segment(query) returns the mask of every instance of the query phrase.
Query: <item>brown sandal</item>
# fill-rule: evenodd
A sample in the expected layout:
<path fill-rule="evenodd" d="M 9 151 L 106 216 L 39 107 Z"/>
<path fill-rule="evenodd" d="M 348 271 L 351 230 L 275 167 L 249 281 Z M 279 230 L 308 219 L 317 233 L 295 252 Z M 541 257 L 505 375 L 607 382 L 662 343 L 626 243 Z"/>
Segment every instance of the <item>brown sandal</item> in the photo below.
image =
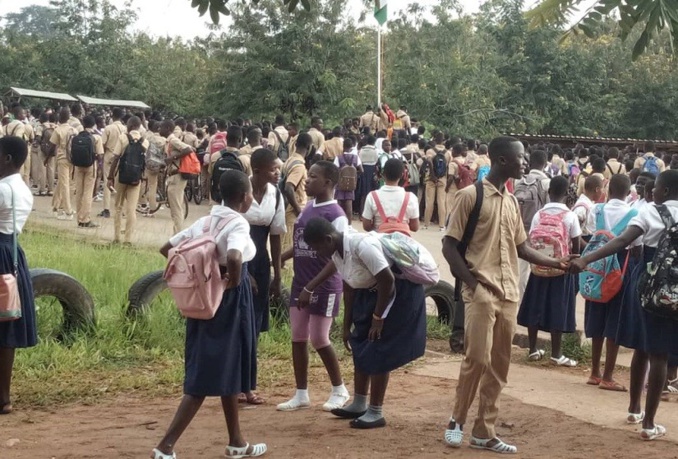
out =
<path fill-rule="evenodd" d="M 611 391 L 623 392 L 627 392 L 627 388 L 619 383 L 615 381 L 604 381 L 602 379 L 599 385 L 599 389 Z"/>
<path fill-rule="evenodd" d="M 600 377 L 590 376 L 586 384 L 589 385 L 598 386 L 601 384 L 602 380 Z"/>
<path fill-rule="evenodd" d="M 11 403 L 6 403 L 8 404 L 5 404 L 0 407 L 0 415 L 7 415 L 13 412 L 13 408 Z"/>
<path fill-rule="evenodd" d="M 265 400 L 258 395 L 253 393 L 251 396 L 247 396 L 247 393 L 246 396 L 246 403 L 252 405 L 261 405 L 265 403 Z"/>

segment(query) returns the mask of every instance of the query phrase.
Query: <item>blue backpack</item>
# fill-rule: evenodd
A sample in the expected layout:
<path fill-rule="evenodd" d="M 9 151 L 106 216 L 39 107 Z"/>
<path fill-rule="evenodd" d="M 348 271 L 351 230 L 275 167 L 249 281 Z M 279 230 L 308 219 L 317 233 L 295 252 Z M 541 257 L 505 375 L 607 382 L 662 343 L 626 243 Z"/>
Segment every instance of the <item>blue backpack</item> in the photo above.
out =
<path fill-rule="evenodd" d="M 649 172 L 657 176 L 661 173 L 657 163 L 658 159 L 654 156 L 649 156 L 647 155 L 643 157 L 646 159 L 641 172 Z"/>
<path fill-rule="evenodd" d="M 477 174 L 477 181 L 481 181 L 489 174 L 490 170 L 490 165 L 483 165 L 478 169 Z"/>
<path fill-rule="evenodd" d="M 624 277 L 627 268 L 629 256 L 627 255 L 623 268 L 620 265 L 617 255 L 615 254 L 592 263 L 587 266 L 586 270 L 579 274 L 580 294 L 587 300 L 598 303 L 608 303 L 621 291 Z M 582 254 L 582 256 L 597 250 L 622 233 L 629 223 L 631 219 L 637 215 L 637 209 L 631 209 L 621 221 L 610 231 L 605 229 L 604 212 L 605 204 L 596 206 L 597 215 L 596 220 L 596 230 Z"/>

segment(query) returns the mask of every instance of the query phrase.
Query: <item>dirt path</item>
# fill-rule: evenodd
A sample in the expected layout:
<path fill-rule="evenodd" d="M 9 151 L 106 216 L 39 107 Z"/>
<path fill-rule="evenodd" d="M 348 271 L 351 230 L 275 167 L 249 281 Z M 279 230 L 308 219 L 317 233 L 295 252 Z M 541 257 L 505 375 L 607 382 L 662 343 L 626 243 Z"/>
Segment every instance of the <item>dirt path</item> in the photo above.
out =
<path fill-rule="evenodd" d="M 274 405 L 285 400 L 291 390 L 283 385 L 261 393 L 270 400 L 266 406 L 241 411 L 242 428 L 250 441 L 268 442 L 271 457 L 290 458 L 497 457 L 493 454 L 473 451 L 466 447 L 456 450 L 445 447 L 441 435 L 449 416 L 458 372 L 458 358 L 430 355 L 421 364 L 394 374 L 387 396 L 385 412 L 389 425 L 384 429 L 364 432 L 349 429 L 346 421 L 334 419 L 320 409 L 326 389 L 323 385 L 311 385 L 314 409 L 293 413 L 277 413 Z M 635 428 L 624 425 L 620 417 L 625 411 L 626 395 L 606 393 L 584 386 L 579 376 L 514 364 L 510 383 L 502 400 L 499 435 L 518 446 L 522 457 L 536 458 L 641 457 L 649 453 L 654 457 L 669 458 L 678 457 L 678 424 L 676 403 L 665 403 L 660 408 L 660 417 L 669 429 L 669 438 L 650 444 L 640 441 Z M 0 459 L 144 458 L 162 435 L 173 414 L 179 398 L 143 400 L 135 398 L 120 398 L 104 401 L 96 406 L 73 406 L 53 411 L 29 410 L 0 418 Z M 222 457 L 226 441 L 225 425 L 217 399 L 210 399 L 177 446 L 178 457 L 182 459 Z"/>

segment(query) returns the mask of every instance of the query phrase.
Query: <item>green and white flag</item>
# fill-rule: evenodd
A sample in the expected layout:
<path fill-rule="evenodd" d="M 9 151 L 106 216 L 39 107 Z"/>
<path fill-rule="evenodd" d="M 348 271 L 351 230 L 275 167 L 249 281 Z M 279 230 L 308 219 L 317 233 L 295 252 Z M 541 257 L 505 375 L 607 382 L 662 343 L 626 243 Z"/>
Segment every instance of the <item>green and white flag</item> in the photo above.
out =
<path fill-rule="evenodd" d="M 374 17 L 378 21 L 379 25 L 384 25 L 387 21 L 387 6 L 388 0 L 375 0 L 375 4 Z"/>

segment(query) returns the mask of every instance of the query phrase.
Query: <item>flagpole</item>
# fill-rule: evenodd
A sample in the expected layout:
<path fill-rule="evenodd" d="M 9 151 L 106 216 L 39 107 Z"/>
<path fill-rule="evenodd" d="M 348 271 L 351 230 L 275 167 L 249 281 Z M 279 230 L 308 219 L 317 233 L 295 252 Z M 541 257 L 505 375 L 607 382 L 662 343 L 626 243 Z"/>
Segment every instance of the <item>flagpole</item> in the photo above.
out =
<path fill-rule="evenodd" d="M 381 25 L 378 25 L 377 42 L 377 81 L 378 103 L 378 107 L 381 107 L 382 82 L 381 73 Z"/>

